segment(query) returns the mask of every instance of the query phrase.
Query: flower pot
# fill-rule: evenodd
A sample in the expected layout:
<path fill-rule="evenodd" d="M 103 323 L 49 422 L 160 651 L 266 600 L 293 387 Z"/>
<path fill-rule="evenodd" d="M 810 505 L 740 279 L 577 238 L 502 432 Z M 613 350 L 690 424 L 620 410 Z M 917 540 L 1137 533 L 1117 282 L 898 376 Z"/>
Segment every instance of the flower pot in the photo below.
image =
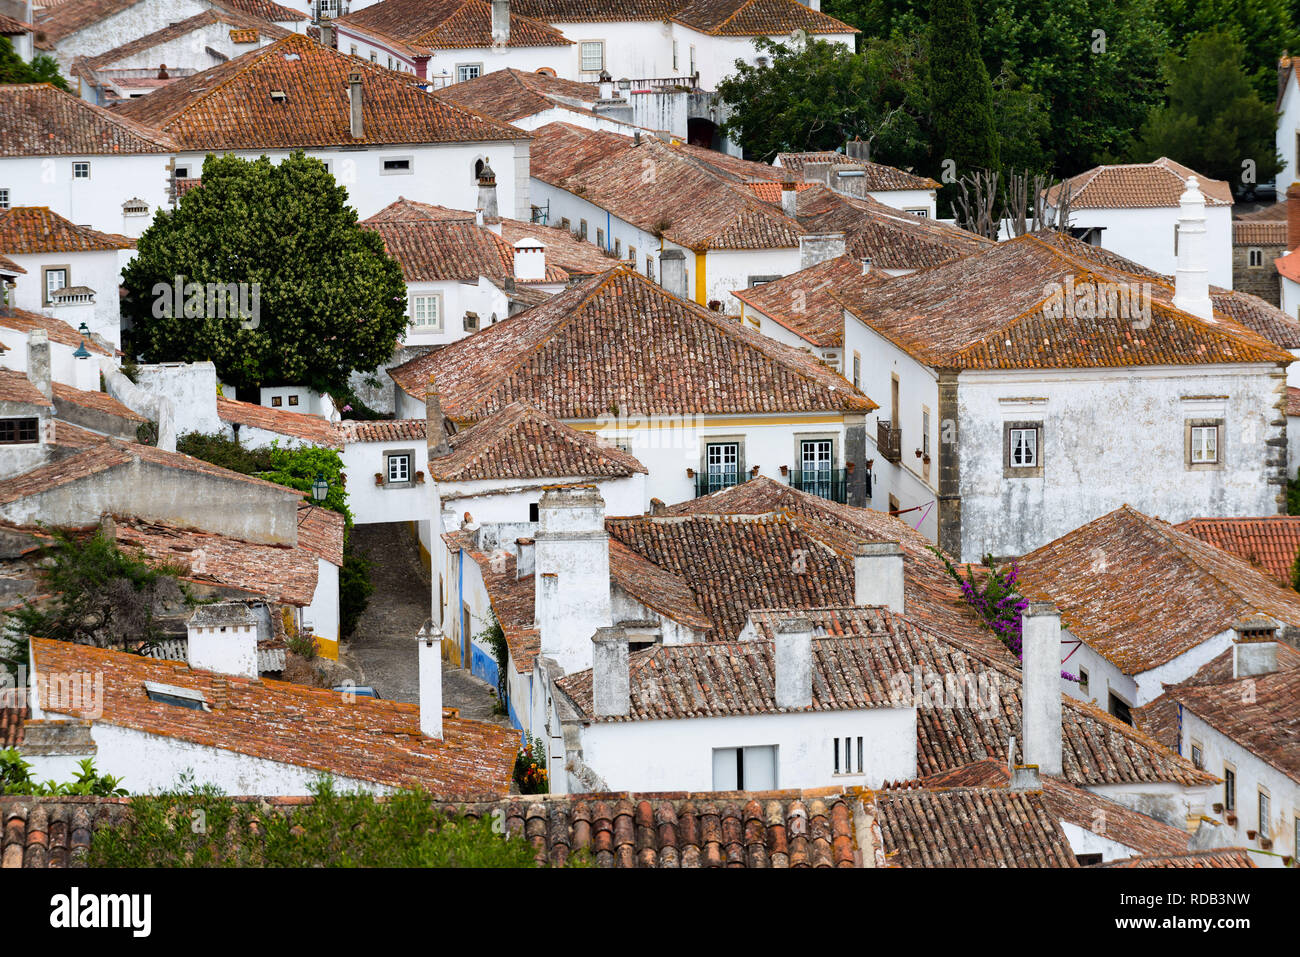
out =
<path fill-rule="evenodd" d="M 382 473 L 375 473 L 375 486 L 382 486 L 384 483 L 384 478 Z"/>

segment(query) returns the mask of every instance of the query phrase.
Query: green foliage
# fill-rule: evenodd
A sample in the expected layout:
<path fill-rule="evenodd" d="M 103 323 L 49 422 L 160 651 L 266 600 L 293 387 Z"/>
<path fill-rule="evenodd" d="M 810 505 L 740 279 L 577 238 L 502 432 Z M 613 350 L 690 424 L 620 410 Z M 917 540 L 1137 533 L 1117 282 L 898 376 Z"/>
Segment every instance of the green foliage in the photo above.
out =
<path fill-rule="evenodd" d="M 344 548 L 344 563 L 340 571 L 340 629 L 343 637 L 349 637 L 354 633 L 360 618 L 367 606 L 375 588 L 371 579 L 371 563 L 369 559 L 355 550 L 349 536 Z"/>
<path fill-rule="evenodd" d="M 1137 156 L 1144 161 L 1167 155 L 1212 178 L 1235 182 L 1241 177 L 1244 160 L 1254 160 L 1256 182 L 1270 181 L 1280 168 L 1273 137 L 1276 119 L 1272 101 L 1265 103 L 1254 90 L 1242 64 L 1243 47 L 1226 33 L 1215 33 L 1194 39 L 1188 44 L 1186 60 L 1171 59 L 1166 63 L 1169 77 L 1168 103 L 1152 112 L 1142 130 Z"/>
<path fill-rule="evenodd" d="M 101 775 L 96 772 L 92 759 L 87 758 L 79 762 L 80 772 L 74 780 L 60 784 L 53 781 L 37 782 L 30 775 L 31 764 L 23 760 L 16 749 L 0 749 L 0 794 L 9 795 L 40 796 L 72 795 L 79 796 L 125 796 L 128 792 L 119 786 L 121 779 L 110 775 Z"/>
<path fill-rule="evenodd" d="M 155 615 L 158 607 L 166 603 L 192 605 L 196 602 L 178 579 L 181 568 L 151 565 L 144 555 L 125 552 L 99 530 L 92 535 L 78 539 L 67 530 L 51 529 L 52 542 L 44 548 L 39 572 L 44 592 L 52 596 L 42 607 L 25 600 L 21 608 L 8 613 L 11 630 L 23 635 L 141 651 L 164 637 Z"/>
<path fill-rule="evenodd" d="M 1291 567 L 1290 574 L 1291 587 L 1295 590 L 1300 591 L 1300 550 L 1298 550 Z"/>
<path fill-rule="evenodd" d="M 65 91 L 69 89 L 66 79 L 59 73 L 58 64 L 52 57 L 43 54 L 34 57 L 30 64 L 22 60 L 14 50 L 11 41 L 6 37 L 0 37 L 0 84 L 23 84 L 48 83 Z"/>
<path fill-rule="evenodd" d="M 981 169 L 999 169 L 999 144 L 993 116 L 993 88 L 980 53 L 980 39 L 971 0 L 933 0 L 929 23 L 930 52 L 929 65 L 933 160 L 941 165 L 952 161 L 957 177 Z"/>
<path fill-rule="evenodd" d="M 528 794 L 548 793 L 548 765 L 545 744 L 540 738 L 525 734 L 523 744 L 518 750 L 513 774 L 513 778 L 521 793 Z"/>
<path fill-rule="evenodd" d="M 347 503 L 347 490 L 341 478 L 343 466 L 340 454 L 334 450 L 315 447 L 285 448 L 273 442 L 269 450 L 270 468 L 258 475 L 265 480 L 309 493 L 318 476 L 323 477 L 330 487 L 325 500 L 316 504 L 344 515 L 346 529 L 350 531 L 352 524 L 352 515 Z"/>
<path fill-rule="evenodd" d="M 225 468 L 245 474 L 252 474 L 268 471 L 272 468 L 270 450 L 266 448 L 247 448 L 223 435 L 188 432 L 177 437 L 177 451 Z"/>
<path fill-rule="evenodd" d="M 233 155 L 207 157 L 202 170 L 203 187 L 186 193 L 176 210 L 161 212 L 138 241 L 138 254 L 122 272 L 127 293 L 122 312 L 134 323 L 133 346 L 148 361 L 214 361 L 221 380 L 241 388 L 282 383 L 303 384 L 321 391 L 345 389 L 351 371 L 375 369 L 389 359 L 406 326 L 404 282 L 398 264 L 388 256 L 378 235 L 360 227 L 355 210 L 346 205 L 347 194 L 322 163 L 299 151 L 277 164 L 264 157 L 249 162 Z M 178 275 L 187 283 L 256 284 L 260 291 L 259 321 L 253 329 L 237 315 L 168 316 L 157 300 L 168 297 Z"/>
<path fill-rule="evenodd" d="M 837 44 L 816 40 L 803 44 L 789 45 L 761 38 L 755 41 L 756 48 L 770 60 L 763 68 L 737 60 L 734 73 L 718 83 L 718 93 L 733 111 L 721 131 L 743 145 L 748 158 L 769 161 L 781 151 L 834 150 L 856 136 L 872 144 L 874 155 L 902 166 L 922 161 L 927 153 L 918 117 L 925 111 L 920 47 L 915 41 L 897 40 L 864 41 L 863 53 L 854 53 Z"/>
<path fill-rule="evenodd" d="M 288 650 L 307 660 L 311 660 L 317 657 L 319 653 L 319 642 L 313 635 L 303 632 L 299 632 L 288 636 L 287 641 Z"/>
<path fill-rule="evenodd" d="M 1296 52 L 1300 42 L 1296 4 L 1287 0 L 1160 0 L 1156 8 L 1177 52 L 1185 53 L 1191 41 L 1211 34 L 1225 34 L 1241 45 L 1244 68 L 1254 90 L 1266 102 L 1271 104 L 1276 94 L 1276 61 L 1284 51 Z"/>
<path fill-rule="evenodd" d="M 497 714 L 507 714 L 508 689 L 507 684 L 509 650 L 503 628 L 495 614 L 489 610 L 488 622 L 482 630 L 474 635 L 474 639 L 488 645 L 491 650 L 498 669 L 497 701 L 494 707 Z"/>
<path fill-rule="evenodd" d="M 156 421 L 148 420 L 138 426 L 136 432 L 137 443 L 148 446 L 156 446 L 158 438 L 158 424 Z"/>
<path fill-rule="evenodd" d="M 132 799 L 129 824 L 96 831 L 86 862 L 92 867 L 433 867 L 526 868 L 536 866 L 535 852 L 527 840 L 506 835 L 500 818 L 451 816 L 436 808 L 425 793 L 405 791 L 383 799 L 357 793 L 336 793 L 331 783 L 325 780 L 314 789 L 314 802 L 273 811 L 257 803 L 232 799 L 203 789 Z M 578 856 L 569 866 L 584 866 L 585 860 Z"/>
<path fill-rule="evenodd" d="M 1287 483 L 1287 514 L 1292 515 L 1300 515 L 1300 471 L 1298 471 L 1296 476 L 1291 477 Z"/>

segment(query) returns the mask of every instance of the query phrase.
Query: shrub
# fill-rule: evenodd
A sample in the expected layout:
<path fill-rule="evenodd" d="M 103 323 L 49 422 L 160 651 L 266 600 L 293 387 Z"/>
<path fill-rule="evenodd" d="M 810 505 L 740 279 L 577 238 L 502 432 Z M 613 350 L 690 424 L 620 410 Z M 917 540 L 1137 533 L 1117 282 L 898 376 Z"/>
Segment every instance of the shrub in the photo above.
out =
<path fill-rule="evenodd" d="M 538 794 L 549 793 L 549 789 L 546 750 L 543 741 L 539 738 L 526 734 L 523 745 L 518 750 L 514 768 L 513 777 L 522 794 Z"/>
<path fill-rule="evenodd" d="M 0 794 L 32 796 L 68 795 L 91 796 L 125 796 L 128 792 L 119 786 L 121 779 L 110 775 L 101 775 L 95 770 L 92 759 L 83 759 L 79 764 L 80 771 L 77 777 L 71 781 L 59 784 L 51 780 L 41 783 L 36 782 L 30 775 L 30 764 L 22 759 L 18 751 L 14 749 L 1 749 L 0 754 Z"/>

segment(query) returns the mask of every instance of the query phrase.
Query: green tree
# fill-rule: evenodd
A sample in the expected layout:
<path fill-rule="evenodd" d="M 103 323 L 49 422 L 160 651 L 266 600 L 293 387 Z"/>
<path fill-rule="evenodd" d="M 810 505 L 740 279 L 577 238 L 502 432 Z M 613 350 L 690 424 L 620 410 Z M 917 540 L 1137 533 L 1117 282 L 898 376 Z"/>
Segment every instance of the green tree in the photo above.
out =
<path fill-rule="evenodd" d="M 741 144 L 749 158 L 768 162 L 780 151 L 836 150 L 854 136 L 873 143 L 873 151 L 888 156 L 887 160 L 904 166 L 924 158 L 926 149 L 919 118 L 924 112 L 924 82 L 917 70 L 921 52 L 916 44 L 899 41 L 867 41 L 861 54 L 822 40 L 789 45 L 760 37 L 755 45 L 769 60 L 764 67 L 737 61 L 734 74 L 718 83 L 718 94 L 731 111 L 721 130 Z"/>
<path fill-rule="evenodd" d="M 1260 100 L 1242 66 L 1243 46 L 1224 32 L 1196 38 L 1189 42 L 1186 60 L 1170 59 L 1167 65 L 1169 80 L 1167 104 L 1153 111 L 1142 129 L 1135 158 L 1145 161 L 1166 155 L 1212 178 L 1236 181 L 1242 176 L 1244 161 L 1253 161 L 1257 181 L 1269 181 L 1280 168 L 1274 138 L 1276 119 L 1272 105 Z"/>
<path fill-rule="evenodd" d="M 132 347 L 150 361 L 214 361 L 222 379 L 240 388 L 287 383 L 306 385 L 321 391 L 344 390 L 352 370 L 372 371 L 390 358 L 405 327 L 405 285 L 398 265 L 385 252 L 379 236 L 360 227 L 355 210 L 346 205 L 347 195 L 322 163 L 298 151 L 277 165 L 265 157 L 250 161 L 234 156 L 209 156 L 204 163 L 201 188 L 189 191 L 174 211 L 161 211 L 138 241 L 138 254 L 123 271 L 124 311 L 134 325 Z M 243 283 L 245 314 L 226 301 L 210 302 L 191 284 L 216 289 Z M 176 277 L 183 277 L 181 314 L 172 305 Z"/>
<path fill-rule="evenodd" d="M 933 159 L 940 167 L 940 174 L 950 171 L 958 177 L 979 169 L 999 169 L 999 147 L 993 112 L 993 88 L 980 54 L 980 40 L 971 0 L 934 0 L 931 7 L 929 26 L 930 49 L 929 61 L 931 117 L 933 129 Z"/>
<path fill-rule="evenodd" d="M 43 54 L 37 56 L 29 63 L 21 59 L 14 50 L 11 41 L 6 37 L 0 37 L 0 84 L 19 84 L 48 83 L 65 91 L 69 89 L 66 79 L 59 73 L 58 64 L 52 57 Z"/>
<path fill-rule="evenodd" d="M 1168 31 L 1175 51 L 1184 55 L 1191 41 L 1199 37 L 1224 33 L 1242 45 L 1242 65 L 1255 91 L 1265 102 L 1272 103 L 1276 95 L 1276 68 L 1278 59 L 1284 51 L 1299 52 L 1300 35 L 1297 31 L 1296 4 L 1285 0 L 1159 0 L 1157 7 L 1160 18 Z"/>

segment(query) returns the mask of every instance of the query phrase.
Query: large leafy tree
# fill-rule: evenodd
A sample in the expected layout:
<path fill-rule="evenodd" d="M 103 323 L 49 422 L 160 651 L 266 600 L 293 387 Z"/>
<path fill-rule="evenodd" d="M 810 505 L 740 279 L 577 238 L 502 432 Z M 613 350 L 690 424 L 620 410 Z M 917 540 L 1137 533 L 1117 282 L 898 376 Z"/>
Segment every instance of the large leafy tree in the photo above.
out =
<path fill-rule="evenodd" d="M 934 0 L 931 9 L 929 28 L 930 45 L 929 68 L 934 160 L 945 168 L 939 171 L 951 183 L 950 174 L 961 176 L 978 169 L 997 169 L 999 165 L 999 142 L 993 114 L 993 88 L 980 54 L 980 40 L 971 0 Z"/>
<path fill-rule="evenodd" d="M 59 71 L 57 62 L 48 55 L 38 55 L 29 63 L 25 61 L 14 51 L 11 41 L 6 37 L 0 37 L 0 85 L 9 84 L 49 83 L 63 90 L 68 90 L 68 84 Z"/>
<path fill-rule="evenodd" d="M 124 310 L 134 324 L 132 346 L 148 361 L 214 361 L 221 379 L 238 387 L 299 383 L 323 391 L 345 389 L 350 372 L 377 368 L 390 357 L 405 326 L 405 288 L 399 267 L 385 252 L 379 236 L 359 227 L 356 211 L 347 205 L 347 194 L 321 162 L 297 152 L 276 165 L 265 157 L 249 161 L 233 156 L 209 156 L 203 166 L 201 187 L 187 192 L 175 210 L 161 212 L 139 240 L 137 257 L 123 270 Z M 245 308 L 192 295 L 195 285 L 217 289 L 243 283 Z M 177 277 L 185 284 L 180 311 L 174 308 Z"/>
<path fill-rule="evenodd" d="M 1299 53 L 1300 33 L 1297 29 L 1296 8 L 1300 6 L 1292 0 L 1158 0 L 1157 9 L 1178 53 L 1186 53 L 1190 41 L 1199 37 L 1217 34 L 1227 34 L 1242 45 L 1242 65 L 1256 92 L 1267 102 L 1272 102 L 1276 94 L 1276 63 L 1283 52 Z"/>
<path fill-rule="evenodd" d="M 1241 178 L 1245 161 L 1251 161 L 1257 181 L 1271 180 L 1279 168 L 1274 136 L 1276 117 L 1272 106 L 1258 97 L 1243 65 L 1244 46 L 1225 32 L 1197 38 L 1189 42 L 1186 60 L 1169 60 L 1168 103 L 1152 112 L 1142 130 L 1136 155 L 1143 161 L 1166 155 L 1210 177 L 1236 182 Z"/>
<path fill-rule="evenodd" d="M 767 66 L 757 66 L 737 60 L 735 72 L 718 84 L 718 93 L 731 111 L 722 131 L 740 142 L 749 158 L 768 161 L 782 151 L 834 150 L 855 136 L 872 143 L 873 153 L 899 166 L 921 162 L 927 152 L 919 118 L 924 112 L 924 81 L 919 43 L 905 40 L 866 41 L 858 54 L 840 45 L 818 40 L 791 45 L 760 38 L 755 44 L 768 59 Z"/>

